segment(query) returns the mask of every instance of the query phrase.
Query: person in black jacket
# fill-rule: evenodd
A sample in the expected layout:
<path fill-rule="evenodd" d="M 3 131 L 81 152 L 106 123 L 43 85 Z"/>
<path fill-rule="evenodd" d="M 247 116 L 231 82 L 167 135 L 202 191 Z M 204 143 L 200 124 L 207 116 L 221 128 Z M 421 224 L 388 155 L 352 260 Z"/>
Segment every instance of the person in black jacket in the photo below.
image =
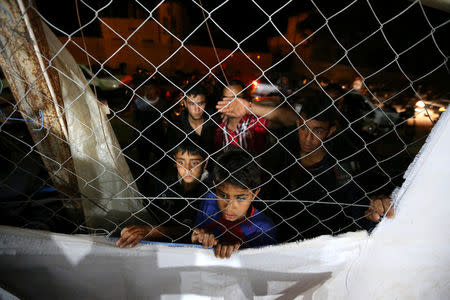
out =
<path fill-rule="evenodd" d="M 184 88 L 185 96 L 182 100 L 181 103 L 185 108 L 177 118 L 170 124 L 168 124 L 167 133 L 167 150 L 170 151 L 184 140 L 193 136 L 198 136 L 203 146 L 203 150 L 210 154 L 212 150 L 213 138 L 216 126 L 211 113 L 206 111 L 207 100 L 206 96 L 207 92 L 205 88 L 199 84 L 191 84 Z"/>
<path fill-rule="evenodd" d="M 158 220 L 157 224 L 141 225 L 136 225 L 125 227 L 121 232 L 121 237 L 116 244 L 120 247 L 133 247 L 139 243 L 142 239 L 167 241 L 174 242 L 185 242 L 190 243 L 190 232 L 194 225 L 195 220 L 200 202 L 208 192 L 211 182 L 208 171 L 206 169 L 208 162 L 208 156 L 200 145 L 199 137 L 193 137 L 184 141 L 176 146 L 172 156 L 172 162 L 176 172 L 167 176 L 164 181 L 160 183 L 158 191 L 146 201 L 147 208 Z"/>

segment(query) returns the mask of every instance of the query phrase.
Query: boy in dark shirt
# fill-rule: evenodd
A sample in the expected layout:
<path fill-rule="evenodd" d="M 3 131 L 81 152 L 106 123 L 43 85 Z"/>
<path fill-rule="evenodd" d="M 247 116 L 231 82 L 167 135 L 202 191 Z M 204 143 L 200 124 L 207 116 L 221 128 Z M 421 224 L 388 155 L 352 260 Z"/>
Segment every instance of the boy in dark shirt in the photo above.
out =
<path fill-rule="evenodd" d="M 233 252 L 242 247 L 254 247 L 268 245 L 276 243 L 276 234 L 272 220 L 253 207 L 252 202 L 260 192 L 261 176 L 259 168 L 249 155 L 244 150 L 231 150 L 218 158 L 213 173 L 213 180 L 216 187 L 216 195 L 209 193 L 200 205 L 191 239 L 193 243 L 199 243 L 206 247 L 215 247 L 214 252 L 217 258 L 229 258 Z"/>
<path fill-rule="evenodd" d="M 133 247 L 139 243 L 142 239 L 163 240 L 187 242 L 191 239 L 189 233 L 193 226 L 200 202 L 199 198 L 204 198 L 208 191 L 209 181 L 209 177 L 206 168 L 208 161 L 208 157 L 205 151 L 199 146 L 200 142 L 197 137 L 193 137 L 176 146 L 172 156 L 177 170 L 175 178 L 166 179 L 164 186 L 158 195 L 149 204 L 149 209 L 159 220 L 158 224 L 152 225 L 135 225 L 124 228 L 121 232 L 121 237 L 116 244 L 120 247 Z"/>
<path fill-rule="evenodd" d="M 167 134 L 167 149 L 170 150 L 188 137 L 197 136 L 199 137 L 206 152 L 211 153 L 212 151 L 213 137 L 216 126 L 212 118 L 211 114 L 206 111 L 207 100 L 206 96 L 207 92 L 205 88 L 199 84 L 194 85 L 192 84 L 183 89 L 186 91 L 186 95 L 181 102 L 185 108 L 177 118 L 172 122 L 174 123 L 168 125 Z"/>

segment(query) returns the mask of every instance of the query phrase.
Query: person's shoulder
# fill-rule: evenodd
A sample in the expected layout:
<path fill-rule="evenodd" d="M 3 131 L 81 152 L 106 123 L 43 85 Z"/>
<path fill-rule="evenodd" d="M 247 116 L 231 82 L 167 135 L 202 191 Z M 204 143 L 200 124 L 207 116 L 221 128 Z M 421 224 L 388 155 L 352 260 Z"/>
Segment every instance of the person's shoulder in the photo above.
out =
<path fill-rule="evenodd" d="M 262 212 L 255 208 L 253 216 L 248 219 L 256 226 L 259 227 L 263 230 L 266 230 L 271 228 L 275 225 L 274 224 L 273 220 Z"/>
<path fill-rule="evenodd" d="M 213 192 L 209 191 L 205 196 L 205 200 L 216 200 L 216 196 Z"/>
<path fill-rule="evenodd" d="M 206 194 L 201 201 L 202 202 L 200 206 L 202 211 L 205 211 L 218 210 L 218 208 L 216 196 L 215 194 L 211 192 L 207 192 Z"/>

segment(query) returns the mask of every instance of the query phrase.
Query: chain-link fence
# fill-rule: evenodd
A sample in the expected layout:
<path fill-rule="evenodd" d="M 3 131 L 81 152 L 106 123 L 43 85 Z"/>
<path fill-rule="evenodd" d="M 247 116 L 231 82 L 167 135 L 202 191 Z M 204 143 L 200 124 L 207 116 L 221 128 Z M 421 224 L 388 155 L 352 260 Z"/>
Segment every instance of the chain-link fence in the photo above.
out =
<path fill-rule="evenodd" d="M 118 236 L 127 227 L 126 243 L 135 243 L 142 238 L 174 242 L 189 242 L 202 229 L 227 242 L 234 241 L 252 246 L 310 238 L 321 235 L 373 228 L 376 224 L 369 208 L 370 200 L 378 197 L 391 210 L 388 197 L 402 182 L 404 171 L 418 152 L 428 133 L 448 104 L 448 45 L 449 13 L 423 6 L 420 1 L 395 3 L 367 1 L 332 4 L 321 1 L 271 3 L 226 1 L 220 4 L 170 1 L 76 1 L 49 7 L 46 2 L 2 1 L 0 12 L 2 25 L 1 50 L 2 80 L 0 138 L 2 224 L 70 233 L 92 233 Z"/>

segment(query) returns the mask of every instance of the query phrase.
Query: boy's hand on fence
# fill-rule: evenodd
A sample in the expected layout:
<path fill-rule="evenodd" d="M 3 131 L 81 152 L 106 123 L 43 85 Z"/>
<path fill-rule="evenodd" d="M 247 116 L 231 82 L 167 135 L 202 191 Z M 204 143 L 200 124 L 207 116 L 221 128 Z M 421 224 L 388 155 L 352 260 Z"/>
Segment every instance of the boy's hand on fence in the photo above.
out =
<path fill-rule="evenodd" d="M 220 244 L 217 244 L 214 250 L 215 257 L 218 258 L 224 259 L 225 258 L 230 258 L 231 254 L 239 249 L 240 245 L 239 243 L 227 245 L 222 244 L 218 243 Z"/>
<path fill-rule="evenodd" d="M 380 222 L 382 215 L 383 217 L 386 213 L 386 217 L 390 218 L 394 217 L 394 206 L 391 206 L 391 198 L 387 196 L 383 195 L 382 195 L 374 197 L 370 201 L 370 207 L 365 212 L 366 218 L 374 222 Z"/>
<path fill-rule="evenodd" d="M 192 233 L 191 240 L 194 243 L 198 243 L 202 244 L 204 248 L 210 248 L 217 245 L 218 241 L 217 241 L 212 233 L 209 233 L 202 229 L 195 228 Z"/>
<path fill-rule="evenodd" d="M 143 239 L 150 235 L 150 234 L 154 228 L 155 227 L 144 225 L 132 225 L 134 226 L 129 226 L 122 229 L 121 233 L 121 237 L 116 243 L 117 246 L 122 248 L 126 247 L 130 247 L 130 248 L 135 246 Z"/>
<path fill-rule="evenodd" d="M 241 118 L 249 113 L 250 113 L 250 103 L 246 100 L 242 98 L 235 98 L 237 99 L 229 100 L 219 100 L 215 108 L 223 114 L 227 116 L 237 118 Z"/>

